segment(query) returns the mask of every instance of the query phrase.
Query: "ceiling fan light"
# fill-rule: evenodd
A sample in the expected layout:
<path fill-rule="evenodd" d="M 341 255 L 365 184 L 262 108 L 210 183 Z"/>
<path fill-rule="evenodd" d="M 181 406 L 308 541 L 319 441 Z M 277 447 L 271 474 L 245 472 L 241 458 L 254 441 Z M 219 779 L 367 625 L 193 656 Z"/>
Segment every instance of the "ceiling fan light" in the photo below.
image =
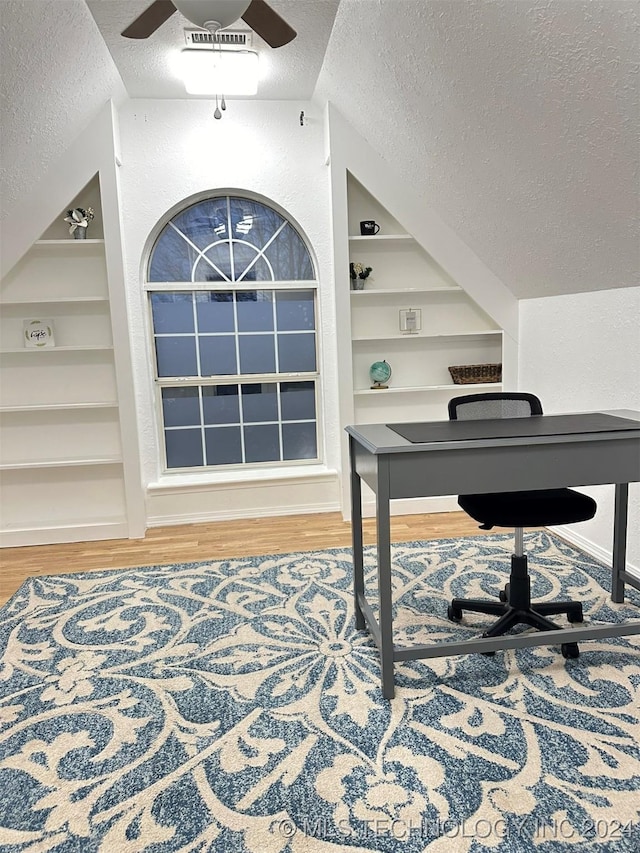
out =
<path fill-rule="evenodd" d="M 174 0 L 174 5 L 183 16 L 197 26 L 206 29 L 207 22 L 216 21 L 221 28 L 228 27 L 239 19 L 251 4 L 249 0 Z"/>
<path fill-rule="evenodd" d="M 243 51 L 186 49 L 181 52 L 182 75 L 187 93 L 198 95 L 208 95 L 223 94 L 227 96 L 248 95 L 256 95 L 258 88 L 258 73 L 259 69 L 258 54 L 252 51 Z"/>

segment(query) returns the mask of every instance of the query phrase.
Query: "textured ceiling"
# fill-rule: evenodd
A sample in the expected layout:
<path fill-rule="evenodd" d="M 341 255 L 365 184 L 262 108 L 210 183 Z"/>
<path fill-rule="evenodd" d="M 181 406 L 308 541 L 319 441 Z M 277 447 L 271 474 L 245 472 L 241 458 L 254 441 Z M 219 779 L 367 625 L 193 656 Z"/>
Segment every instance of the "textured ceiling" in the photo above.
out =
<path fill-rule="evenodd" d="M 377 3 L 342 0 L 316 94 L 320 100 L 328 98 L 399 174 L 400 182 L 418 192 L 519 298 L 629 286 L 640 282 L 639 186 L 638 3 L 621 0 L 582 2 L 578 0 L 452 0 L 428 2 L 405 0 Z M 354 63 L 352 39 L 356 31 L 359 49 Z"/>
<path fill-rule="evenodd" d="M 151 4 L 151 0 L 87 0 L 88 6 L 122 77 L 131 98 L 189 98 L 176 71 L 176 58 L 185 46 L 184 30 L 195 27 L 176 12 L 149 39 L 135 40 L 123 38 L 120 32 Z M 270 0 L 269 4 L 297 31 L 297 37 L 287 45 L 273 50 L 255 34 L 252 48 L 259 53 L 261 74 L 257 98 L 264 100 L 308 100 L 312 96 L 323 60 L 340 0 Z M 249 29 L 242 20 L 231 29 Z"/>
<path fill-rule="evenodd" d="M 628 287 L 640 283 L 638 46 L 640 41 L 638 0 L 340 0 L 273 0 L 272 4 L 300 33 L 292 44 L 274 51 L 264 47 L 259 52 L 275 64 L 258 97 L 264 99 L 307 99 L 318 77 L 314 98 L 321 103 L 329 99 L 397 173 L 399 193 L 405 187 L 418 194 L 519 298 Z M 39 177 L 97 114 L 109 97 L 183 97 L 164 65 L 166 52 L 182 45 L 182 25 L 177 15 L 147 42 L 127 42 L 117 34 L 146 6 L 147 0 L 90 0 L 91 12 L 83 0 L 0 0 L 2 113 L 2 215 L 11 215 L 11 202 L 37 185 Z"/>

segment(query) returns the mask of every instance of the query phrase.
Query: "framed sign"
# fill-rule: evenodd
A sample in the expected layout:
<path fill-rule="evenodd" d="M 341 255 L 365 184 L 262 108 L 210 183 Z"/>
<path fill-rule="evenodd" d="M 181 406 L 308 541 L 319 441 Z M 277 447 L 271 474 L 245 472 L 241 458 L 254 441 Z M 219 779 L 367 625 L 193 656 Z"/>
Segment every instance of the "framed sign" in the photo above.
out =
<path fill-rule="evenodd" d="M 23 322 L 23 332 L 24 344 L 26 348 L 50 348 L 55 346 L 53 323 L 52 319 L 25 319 Z"/>
<path fill-rule="evenodd" d="M 400 331 L 405 334 L 416 334 L 421 330 L 422 326 L 421 309 L 410 309 L 401 309 L 399 312 L 399 321 Z"/>

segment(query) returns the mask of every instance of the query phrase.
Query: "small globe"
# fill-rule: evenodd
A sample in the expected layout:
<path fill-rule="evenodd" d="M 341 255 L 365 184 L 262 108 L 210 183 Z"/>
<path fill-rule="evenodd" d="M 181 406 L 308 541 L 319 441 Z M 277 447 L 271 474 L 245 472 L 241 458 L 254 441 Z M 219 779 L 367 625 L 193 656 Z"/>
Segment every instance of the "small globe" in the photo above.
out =
<path fill-rule="evenodd" d="M 385 360 L 375 362 L 371 365 L 369 373 L 371 380 L 376 388 L 387 387 L 382 384 L 388 382 L 392 374 L 391 366 Z"/>

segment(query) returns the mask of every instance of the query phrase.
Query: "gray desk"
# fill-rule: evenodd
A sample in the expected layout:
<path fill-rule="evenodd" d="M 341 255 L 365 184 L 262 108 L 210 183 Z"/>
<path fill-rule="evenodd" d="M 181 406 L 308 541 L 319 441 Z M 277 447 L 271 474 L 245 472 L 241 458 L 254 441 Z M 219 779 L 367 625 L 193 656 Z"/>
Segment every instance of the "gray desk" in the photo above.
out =
<path fill-rule="evenodd" d="M 521 424 L 510 433 L 500 420 L 499 437 L 487 431 L 487 421 L 477 422 L 475 433 L 470 421 L 434 422 L 430 439 L 428 428 L 421 441 L 412 442 L 384 424 L 348 426 L 350 454 L 354 589 L 356 627 L 360 630 L 368 627 L 380 651 L 383 696 L 394 698 L 394 662 L 538 645 L 560 644 L 598 638 L 640 634 L 640 620 L 613 625 L 586 626 L 540 632 L 404 647 L 393 644 L 389 503 L 392 499 L 608 484 L 615 484 L 615 512 L 613 538 L 612 601 L 623 602 L 625 583 L 640 590 L 640 584 L 625 568 L 629 482 L 640 481 L 640 413 L 626 411 L 606 413 L 614 417 L 603 427 L 601 413 L 570 416 L 568 429 L 566 416 L 541 416 L 547 427 L 555 417 L 565 417 L 563 431 L 534 430 L 540 434 L 522 435 Z M 378 620 L 364 595 L 361 480 L 376 493 L 378 585 L 379 607 Z M 599 429 L 593 429 L 594 415 L 600 416 Z"/>

